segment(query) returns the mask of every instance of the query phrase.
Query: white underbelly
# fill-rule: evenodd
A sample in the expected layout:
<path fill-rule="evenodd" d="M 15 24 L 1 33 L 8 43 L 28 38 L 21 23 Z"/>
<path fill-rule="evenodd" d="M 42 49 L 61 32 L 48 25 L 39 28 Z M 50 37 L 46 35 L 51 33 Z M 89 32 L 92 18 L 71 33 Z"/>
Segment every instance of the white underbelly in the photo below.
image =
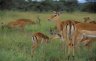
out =
<path fill-rule="evenodd" d="M 87 37 L 91 37 L 95 38 L 96 36 L 96 31 L 90 31 L 82 30 L 83 35 Z"/>

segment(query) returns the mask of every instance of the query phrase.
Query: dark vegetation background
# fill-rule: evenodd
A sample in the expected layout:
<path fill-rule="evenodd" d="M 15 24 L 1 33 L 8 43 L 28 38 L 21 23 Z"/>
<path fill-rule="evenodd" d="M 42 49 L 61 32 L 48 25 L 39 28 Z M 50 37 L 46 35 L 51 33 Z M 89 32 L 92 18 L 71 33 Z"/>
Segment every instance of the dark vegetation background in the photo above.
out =
<path fill-rule="evenodd" d="M 7 10 L 5 9 L 9 10 L 13 10 L 26 11 L 32 11 L 45 12 L 54 10 L 57 11 L 61 11 L 72 12 L 78 10 L 85 12 L 91 12 L 96 13 L 96 9 L 95 6 L 96 8 L 96 4 L 95 0 L 94 1 L 92 0 L 86 0 L 86 2 L 84 3 L 80 3 L 76 0 L 58 0 L 60 1 L 56 0 L 55 1 L 51 0 L 42 0 L 38 2 L 37 0 L 31 1 L 33 0 L 0 0 L 0 10 Z"/>

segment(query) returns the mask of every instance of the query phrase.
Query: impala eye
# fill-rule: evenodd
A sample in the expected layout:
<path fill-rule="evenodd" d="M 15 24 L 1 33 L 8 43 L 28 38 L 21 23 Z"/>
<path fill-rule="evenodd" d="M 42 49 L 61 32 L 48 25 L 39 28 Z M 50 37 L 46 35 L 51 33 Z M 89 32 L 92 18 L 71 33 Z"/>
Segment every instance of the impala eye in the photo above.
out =
<path fill-rule="evenodd" d="M 56 34 L 60 37 L 62 36 L 60 34 Z"/>

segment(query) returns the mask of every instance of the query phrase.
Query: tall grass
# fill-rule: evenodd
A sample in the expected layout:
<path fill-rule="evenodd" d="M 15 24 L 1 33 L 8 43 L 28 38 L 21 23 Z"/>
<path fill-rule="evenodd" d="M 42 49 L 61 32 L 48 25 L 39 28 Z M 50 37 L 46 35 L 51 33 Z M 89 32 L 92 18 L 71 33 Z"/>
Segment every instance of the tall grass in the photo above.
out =
<path fill-rule="evenodd" d="M 46 45 L 44 44 L 41 45 L 37 48 L 33 57 L 31 56 L 31 52 L 32 46 L 31 37 L 33 32 L 42 32 L 47 35 L 50 36 L 48 30 L 50 27 L 54 27 L 55 24 L 51 22 L 48 22 L 47 19 L 51 14 L 50 12 L 48 13 L 42 13 L 30 12 L 26 12 L 10 11 L 0 11 L 0 61 L 67 61 L 67 53 L 65 53 L 64 48 L 61 47 L 61 43 L 62 43 L 59 39 L 52 41 Z M 27 25 L 25 28 L 25 32 L 24 32 L 17 30 L 12 30 L 5 28 L 3 31 L 1 28 L 1 23 L 2 21 L 5 25 L 6 24 L 11 21 L 15 21 L 17 19 L 22 18 L 26 18 L 30 19 L 34 21 L 37 20 L 37 17 L 39 14 L 41 21 L 41 26 L 39 25 Z M 95 61 L 94 57 L 96 57 L 95 53 L 96 49 L 95 45 L 96 43 L 93 43 L 95 44 L 90 47 L 95 47 L 90 49 L 91 51 L 91 52 L 83 46 L 79 49 L 75 50 L 77 51 L 75 55 L 76 57 L 75 56 L 75 61 L 87 61 L 92 57 Z M 61 15 L 61 19 L 74 19 L 78 21 L 83 21 L 83 17 L 85 17 L 89 16 L 91 18 L 96 20 L 96 14 L 89 13 L 75 12 L 73 13 L 62 13 Z M 29 31 L 30 33 L 30 34 L 28 33 Z M 71 59 L 70 61 L 72 61 Z"/>

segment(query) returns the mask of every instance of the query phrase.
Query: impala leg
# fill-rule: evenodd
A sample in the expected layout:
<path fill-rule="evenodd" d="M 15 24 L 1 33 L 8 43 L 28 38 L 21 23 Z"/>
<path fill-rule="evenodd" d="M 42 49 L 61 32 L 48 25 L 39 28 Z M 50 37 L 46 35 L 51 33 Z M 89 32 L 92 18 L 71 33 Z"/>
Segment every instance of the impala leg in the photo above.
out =
<path fill-rule="evenodd" d="M 33 44 L 31 54 L 33 58 L 33 56 L 35 48 L 35 44 L 34 46 Z"/>
<path fill-rule="evenodd" d="M 70 55 L 68 55 L 68 61 L 70 59 Z"/>
<path fill-rule="evenodd" d="M 70 58 L 71 50 L 70 41 L 72 40 L 69 40 L 69 36 L 67 34 L 67 30 L 65 29 L 63 29 L 63 33 L 64 31 L 63 35 L 65 39 L 64 38 L 65 46 L 65 54 L 67 51 L 68 57 L 68 61 Z"/>
<path fill-rule="evenodd" d="M 35 49 L 36 49 L 38 45 L 37 44 L 33 44 L 32 46 L 32 50 L 31 53 L 32 57 L 33 57 Z"/>
<path fill-rule="evenodd" d="M 72 57 L 74 61 L 74 46 L 71 41 L 70 41 L 68 45 L 68 60 L 70 59 L 70 55 L 72 52 Z"/>
<path fill-rule="evenodd" d="M 32 46 L 31 55 L 33 56 L 35 50 L 38 46 L 38 40 L 36 36 L 32 36 Z"/>
<path fill-rule="evenodd" d="M 92 40 L 88 38 L 89 39 L 87 39 L 84 41 L 82 42 L 84 43 L 86 48 L 89 50 L 90 50 L 90 45 L 92 44 Z"/>
<path fill-rule="evenodd" d="M 70 58 L 71 49 L 69 45 L 68 46 L 68 61 Z"/>
<path fill-rule="evenodd" d="M 75 48 L 77 41 L 78 43 L 77 38 L 79 34 L 80 33 L 76 30 L 74 33 L 74 35 L 72 37 L 72 56 L 74 60 L 75 54 Z"/>
<path fill-rule="evenodd" d="M 65 47 L 65 42 L 64 38 L 65 38 L 62 30 L 59 34 L 61 34 L 59 36 L 61 40 L 60 42 L 61 42 L 60 48 L 62 49 L 60 50 L 66 50 Z M 64 52 L 65 54 L 65 51 Z"/>
<path fill-rule="evenodd" d="M 68 52 L 69 48 L 68 44 L 69 40 L 67 34 L 66 26 L 63 30 L 62 34 L 63 36 L 65 49 L 65 54 L 67 52 L 69 56 L 69 50 Z"/>
<path fill-rule="evenodd" d="M 73 60 L 75 59 L 75 46 L 73 44 L 72 48 L 73 46 L 72 52 L 73 50 L 72 54 L 73 52 L 72 56 Z"/>

